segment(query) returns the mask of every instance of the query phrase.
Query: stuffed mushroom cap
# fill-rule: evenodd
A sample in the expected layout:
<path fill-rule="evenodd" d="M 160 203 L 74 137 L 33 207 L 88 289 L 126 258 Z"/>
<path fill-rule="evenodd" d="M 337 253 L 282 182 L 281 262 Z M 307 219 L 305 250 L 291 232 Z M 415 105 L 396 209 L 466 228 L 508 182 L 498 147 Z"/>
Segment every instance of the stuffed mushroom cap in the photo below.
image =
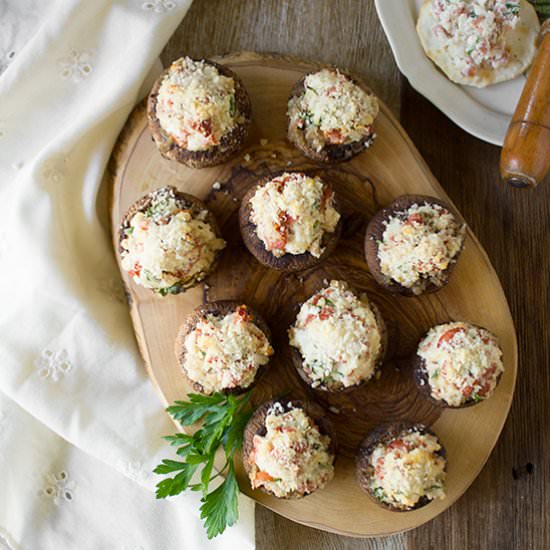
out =
<path fill-rule="evenodd" d="M 209 60 L 194 60 L 185 56 L 175 61 L 162 73 L 152 89 L 148 101 L 148 113 L 149 127 L 156 145 L 163 156 L 195 168 L 217 165 L 228 160 L 241 149 L 247 136 L 251 120 L 251 106 L 249 97 L 240 79 L 228 68 Z"/>
<path fill-rule="evenodd" d="M 243 443 L 243 463 L 252 487 L 277 497 L 287 499 L 304 497 L 322 488 L 333 478 L 336 443 L 332 425 L 324 415 L 322 408 L 311 402 L 275 400 L 263 404 L 254 412 L 245 429 Z"/>
<path fill-rule="evenodd" d="M 443 202 L 436 198 L 419 195 L 403 195 L 378 212 L 371 220 L 367 228 L 365 240 L 365 256 L 370 271 L 377 282 L 389 291 L 409 296 L 414 296 L 436 291 L 445 286 L 462 250 L 465 238 L 466 228 L 457 213 Z"/>
<path fill-rule="evenodd" d="M 387 345 L 387 330 L 379 310 L 368 298 L 366 294 L 360 295 L 345 282 L 333 280 L 325 287 L 316 292 L 301 306 L 294 324 L 288 331 L 294 364 L 303 380 L 314 389 L 332 392 L 351 390 L 373 378 L 382 363 Z"/>
<path fill-rule="evenodd" d="M 435 434 L 424 425 L 403 422 L 383 425 L 371 431 L 360 445 L 356 460 L 356 472 L 359 485 L 377 504 L 391 511 L 406 511 L 420 508 L 433 500 L 445 498 L 446 464 L 446 453 L 441 443 Z"/>
<path fill-rule="evenodd" d="M 259 262 L 273 269 L 284 271 L 295 271 L 311 267 L 323 261 L 335 248 L 341 232 L 341 216 L 336 196 L 331 186 L 320 177 L 303 172 L 281 171 L 262 178 L 243 197 L 239 213 L 241 235 L 246 246 Z"/>
<path fill-rule="evenodd" d="M 431 400 L 444 407 L 460 408 L 470 406 L 489 398 L 493 394 L 504 371 L 502 352 L 496 336 L 484 328 L 465 322 L 452 322 L 435 326 L 424 336 L 418 346 L 415 362 L 415 380 L 418 386 Z"/>
<path fill-rule="evenodd" d="M 141 198 L 132 205 L 123 219 L 119 231 L 119 247 L 121 266 L 129 275 L 135 283 L 161 295 L 176 294 L 199 283 L 212 271 L 220 252 L 225 246 L 214 217 L 202 201 L 173 187 L 167 186 L 158 189 Z"/>
<path fill-rule="evenodd" d="M 306 156 L 317 161 L 327 163 L 335 163 L 348 160 L 367 148 L 373 143 L 375 136 L 373 125 L 379 110 L 378 100 L 368 87 L 361 81 L 336 68 L 324 68 L 318 71 L 305 75 L 295 86 L 289 99 L 287 115 L 288 125 L 287 138 Z"/>
<path fill-rule="evenodd" d="M 225 300 L 208 303 L 197 307 L 186 320 L 179 330 L 175 346 L 176 355 L 181 368 L 195 391 L 203 394 L 222 393 L 240 393 L 249 389 L 254 385 L 266 369 L 274 352 L 270 342 L 271 334 L 268 326 L 259 313 L 252 308 L 238 301 Z"/>

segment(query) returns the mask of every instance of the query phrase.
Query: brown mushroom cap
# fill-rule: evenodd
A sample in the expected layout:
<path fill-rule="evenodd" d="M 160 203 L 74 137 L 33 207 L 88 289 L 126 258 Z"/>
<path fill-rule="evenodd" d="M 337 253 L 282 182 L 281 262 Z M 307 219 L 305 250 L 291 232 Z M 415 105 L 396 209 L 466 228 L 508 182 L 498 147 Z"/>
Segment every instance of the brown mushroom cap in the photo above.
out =
<path fill-rule="evenodd" d="M 182 192 L 171 186 L 166 186 L 157 189 L 142 197 L 132 204 L 123 218 L 119 227 L 118 234 L 119 252 L 122 257 L 125 252 L 121 244 L 125 237 L 126 232 L 130 226 L 131 219 L 139 212 L 145 213 L 152 203 L 156 194 L 163 190 L 172 190 L 175 196 L 178 205 L 184 209 L 190 209 L 195 216 L 206 210 L 207 214 L 205 221 L 211 226 L 212 230 L 217 238 L 222 238 L 221 232 L 214 216 L 205 203 L 192 195 Z M 219 256 L 222 250 L 215 251 L 215 259 L 207 270 L 196 274 L 189 279 L 180 281 L 176 289 L 171 290 L 169 294 L 177 294 L 195 286 L 202 281 L 215 269 Z M 156 289 L 151 289 L 155 294 L 160 292 Z"/>
<path fill-rule="evenodd" d="M 318 386 L 313 390 L 325 393 L 349 393 L 361 387 L 366 383 L 374 378 L 377 371 L 379 371 L 383 363 L 387 349 L 388 343 L 388 332 L 385 322 L 377 305 L 369 299 L 369 305 L 374 313 L 381 337 L 381 345 L 378 356 L 375 363 L 375 369 L 372 376 L 367 380 L 363 380 L 352 386 L 346 387 L 341 384 L 334 387 L 329 388 L 322 386 Z M 295 347 L 290 345 L 290 351 L 293 364 L 302 380 L 311 388 L 313 381 L 305 371 L 303 367 L 303 358 L 300 351 Z M 356 290 L 351 289 L 356 295 L 360 295 Z"/>
<path fill-rule="evenodd" d="M 262 187 L 275 178 L 286 173 L 299 173 L 311 177 L 315 177 L 312 173 L 287 170 L 282 170 L 260 178 L 256 184 L 247 191 L 242 200 L 239 211 L 239 225 L 244 244 L 252 255 L 263 265 L 272 269 L 285 272 L 300 271 L 314 266 L 322 262 L 334 251 L 341 234 L 343 221 L 338 199 L 335 192 L 333 198 L 333 206 L 340 214 L 340 218 L 333 233 L 325 231 L 322 240 L 323 252 L 318 259 L 310 253 L 294 254 L 287 253 L 280 257 L 275 256 L 265 248 L 264 244 L 258 236 L 256 230 L 256 225 L 251 221 L 252 209 L 251 200 L 258 188 Z M 324 179 L 323 184 L 334 190 Z"/>
<path fill-rule="evenodd" d="M 405 431 L 416 431 L 421 434 L 430 434 L 436 437 L 438 436 L 428 427 L 420 423 L 398 422 L 381 425 L 370 431 L 360 444 L 356 457 L 356 475 L 358 483 L 362 490 L 367 493 L 370 498 L 380 506 L 391 511 L 403 512 L 418 509 L 432 501 L 424 496 L 412 508 L 401 508 L 388 503 L 383 502 L 376 498 L 370 487 L 370 480 L 373 474 L 373 468 L 369 461 L 371 455 L 375 448 L 380 444 L 387 445 L 393 440 L 397 438 Z M 436 454 L 446 459 L 446 452 L 438 437 L 441 448 Z"/>
<path fill-rule="evenodd" d="M 328 164 L 334 164 L 349 160 L 366 149 L 372 142 L 374 138 L 374 132 L 360 140 L 346 144 L 332 144 L 328 143 L 319 151 L 312 147 L 305 138 L 305 131 L 291 124 L 290 116 L 287 111 L 287 139 L 301 152 L 307 157 L 316 161 Z M 345 76 L 364 91 L 370 95 L 374 95 L 371 89 L 360 79 L 345 71 L 332 67 L 328 67 L 329 70 L 336 71 Z M 322 68 L 304 75 L 293 87 L 289 100 L 301 96 L 305 90 L 305 80 L 308 75 L 318 73 Z"/>
<path fill-rule="evenodd" d="M 443 408 L 457 409 L 470 407 L 487 400 L 490 396 L 488 398 L 477 401 L 469 397 L 463 404 L 455 406 L 450 405 L 444 400 L 433 397 L 429 380 L 428 374 L 425 368 L 425 360 L 416 353 L 413 357 L 413 370 L 412 372 L 414 381 L 417 387 L 424 397 L 432 403 Z M 502 376 L 502 372 L 498 375 L 495 387 L 496 388 L 500 382 Z M 422 340 L 426 335 L 426 334 L 420 339 Z M 481 328 L 477 325 L 471 325 Z"/>
<path fill-rule="evenodd" d="M 249 461 L 249 457 L 254 450 L 254 435 L 264 436 L 267 432 L 266 427 L 266 418 L 271 407 L 276 403 L 281 403 L 285 412 L 295 408 L 301 408 L 314 421 L 322 435 L 328 435 L 330 438 L 328 452 L 335 457 L 337 449 L 337 444 L 336 435 L 332 424 L 325 414 L 324 410 L 316 403 L 310 401 L 292 400 L 279 400 L 275 399 L 264 403 L 255 410 L 248 422 L 245 428 L 243 436 L 242 459 L 245 470 L 248 476 L 250 476 L 252 466 Z M 308 495 L 294 491 L 283 497 L 277 497 L 288 499 L 298 499 Z M 274 496 L 272 492 L 263 487 L 259 487 L 260 490 L 267 494 Z"/>
<path fill-rule="evenodd" d="M 234 312 L 236 308 L 242 305 L 246 305 L 241 302 L 233 300 L 220 300 L 198 306 L 186 319 L 179 329 L 175 343 L 175 353 L 179 364 L 186 378 L 192 386 L 195 391 L 205 395 L 204 387 L 197 381 L 190 379 L 185 368 L 186 355 L 185 340 L 188 334 L 194 330 L 200 320 L 205 319 L 207 315 L 213 315 L 223 317 Z M 233 388 L 219 389 L 220 393 L 229 394 L 238 394 L 249 390 L 255 385 L 269 366 L 270 362 L 259 367 L 251 384 L 245 387 L 238 386 Z M 247 305 L 247 309 L 253 323 L 263 332 L 271 345 L 271 332 L 267 324 L 261 315 L 254 309 Z"/>
<path fill-rule="evenodd" d="M 378 256 L 378 242 L 382 240 L 383 234 L 386 228 L 385 223 L 398 212 L 406 210 L 415 204 L 424 204 L 437 205 L 449 211 L 460 225 L 462 219 L 454 209 L 444 202 L 436 198 L 422 195 L 401 195 L 387 206 L 376 213 L 370 221 L 367 227 L 365 239 L 365 257 L 370 271 L 377 283 L 389 291 L 406 296 L 416 296 L 437 291 L 446 285 L 454 267 L 457 262 L 464 244 L 451 261 L 448 266 L 442 273 L 442 285 L 437 285 L 430 281 L 422 292 L 415 294 L 412 288 L 405 287 L 382 273 Z"/>
<path fill-rule="evenodd" d="M 244 121 L 236 125 L 235 128 L 222 137 L 219 144 L 205 150 L 193 151 L 181 147 L 170 134 L 166 132 L 159 122 L 156 112 L 159 91 L 164 79 L 170 72 L 170 67 L 164 70 L 156 81 L 150 93 L 147 104 L 147 111 L 149 127 L 155 142 L 162 156 L 168 159 L 177 161 L 193 168 L 200 168 L 217 165 L 227 161 L 242 148 L 246 139 L 251 121 L 251 102 L 243 83 L 235 73 L 226 67 L 210 60 L 204 59 L 204 63 L 215 67 L 221 75 L 232 78 L 235 84 L 235 105 L 238 112 L 244 117 Z"/>

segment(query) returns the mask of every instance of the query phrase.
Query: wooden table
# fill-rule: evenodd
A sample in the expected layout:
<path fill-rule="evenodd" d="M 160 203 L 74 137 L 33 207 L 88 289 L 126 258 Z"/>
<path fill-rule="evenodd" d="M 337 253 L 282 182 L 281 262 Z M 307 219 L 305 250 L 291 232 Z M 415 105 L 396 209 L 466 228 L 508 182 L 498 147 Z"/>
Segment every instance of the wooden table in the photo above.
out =
<path fill-rule="evenodd" d="M 498 167 L 499 149 L 466 134 L 411 88 L 398 71 L 376 14 L 372 0 L 194 0 L 192 7 L 164 50 L 164 64 L 184 54 L 201 57 L 241 50 L 286 53 L 343 66 L 361 75 L 397 115 L 434 173 L 460 210 L 484 246 L 502 282 L 515 320 L 519 342 L 520 368 L 514 404 L 498 444 L 482 473 L 459 502 L 433 521 L 411 532 L 382 539 L 353 539 L 325 533 L 290 522 L 259 506 L 256 511 L 256 537 L 258 550 L 315 549 L 469 549 L 550 549 L 550 443 L 550 359 L 548 348 L 550 341 L 550 180 L 533 191 L 505 188 L 499 181 Z"/>

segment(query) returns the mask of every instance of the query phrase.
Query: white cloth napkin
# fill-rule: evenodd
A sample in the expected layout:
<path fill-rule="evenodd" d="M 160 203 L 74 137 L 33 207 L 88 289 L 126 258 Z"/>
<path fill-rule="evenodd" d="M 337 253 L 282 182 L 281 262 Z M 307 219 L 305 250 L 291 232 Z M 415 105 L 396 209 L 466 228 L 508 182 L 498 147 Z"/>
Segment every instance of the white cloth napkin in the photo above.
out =
<path fill-rule="evenodd" d="M 137 350 L 108 235 L 107 194 L 101 180 L 113 143 L 140 93 L 140 87 L 160 51 L 185 14 L 192 0 L 51 0 L 38 29 L 24 47 L 9 58 L 0 80 L 0 407 L 0 427 L 8 425 L 0 434 L 0 532 L 5 540 L 26 548 L 195 548 L 205 546 L 195 495 L 180 495 L 168 503 L 157 503 L 150 491 L 159 480 L 151 471 L 156 464 L 172 452 L 160 437 L 175 431 L 146 375 Z M 213 545 L 253 547 L 253 504 L 243 496 L 240 522 Z M 130 532 L 143 533 L 148 545 L 124 538 Z M 6 28 L 5 0 L 0 0 L 1 30 Z M 13 0 L 19 14 L 23 5 L 36 5 L 34 0 Z M 47 498 L 48 487 L 61 498 Z M 62 496 L 66 485 L 75 498 Z M 106 466 L 117 468 L 130 482 Z"/>

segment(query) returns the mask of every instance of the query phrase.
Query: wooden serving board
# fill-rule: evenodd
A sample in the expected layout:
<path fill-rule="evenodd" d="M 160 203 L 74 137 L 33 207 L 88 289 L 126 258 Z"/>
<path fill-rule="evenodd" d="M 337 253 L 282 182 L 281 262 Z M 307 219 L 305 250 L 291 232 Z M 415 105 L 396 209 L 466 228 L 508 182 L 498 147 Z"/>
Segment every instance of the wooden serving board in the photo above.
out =
<path fill-rule="evenodd" d="M 464 250 L 448 286 L 435 294 L 408 299 L 387 293 L 374 282 L 363 259 L 364 230 L 370 217 L 381 207 L 403 193 L 425 194 L 449 200 L 407 136 L 384 103 L 376 123 L 377 140 L 372 147 L 348 163 L 326 168 L 309 162 L 285 141 L 286 103 L 293 84 L 305 73 L 321 66 L 283 56 L 242 53 L 218 58 L 241 77 L 251 96 L 254 122 L 245 152 L 222 166 L 197 170 L 163 159 L 153 144 L 147 125 L 144 103 L 138 105 L 127 121 L 113 152 L 110 169 L 113 181 L 112 216 L 114 246 L 118 256 L 117 229 L 123 214 L 136 199 L 159 186 L 172 185 L 205 200 L 216 216 L 228 245 L 215 272 L 205 284 L 177 296 L 162 298 L 136 285 L 123 273 L 136 335 L 147 369 L 166 404 L 185 398 L 189 388 L 175 359 L 174 342 L 178 328 L 192 309 L 206 300 L 239 299 L 261 310 L 272 329 L 276 354 L 271 367 L 258 385 L 253 396 L 254 405 L 284 394 L 321 401 L 337 430 L 340 447 L 334 480 L 324 489 L 302 500 L 284 501 L 253 490 L 239 467 L 241 490 L 262 504 L 288 518 L 321 529 L 354 536 L 380 536 L 411 529 L 435 517 L 460 497 L 477 476 L 495 445 L 511 405 L 517 370 L 517 350 L 514 326 L 501 285 L 482 247 L 469 229 Z M 364 389 L 329 400 L 305 388 L 291 365 L 286 330 L 295 317 L 297 305 L 330 278 L 345 279 L 361 290 L 366 290 L 381 309 L 390 330 L 389 358 L 378 380 L 367 383 Z M 344 232 L 335 253 L 321 267 L 286 275 L 262 267 L 246 250 L 239 235 L 237 213 L 240 199 L 258 176 L 286 168 L 316 170 L 333 185 L 344 205 Z M 358 443 L 369 429 L 382 422 L 404 419 L 429 423 L 439 436 L 448 452 L 447 498 L 415 511 L 397 514 L 378 507 L 359 488 L 355 481 L 354 454 Z M 462 410 L 442 410 L 427 402 L 414 387 L 407 359 L 413 352 L 419 339 L 432 325 L 451 320 L 466 320 L 488 328 L 500 338 L 506 369 L 496 393 L 487 402 Z M 215 182 L 222 183 L 220 191 L 212 188 Z"/>

